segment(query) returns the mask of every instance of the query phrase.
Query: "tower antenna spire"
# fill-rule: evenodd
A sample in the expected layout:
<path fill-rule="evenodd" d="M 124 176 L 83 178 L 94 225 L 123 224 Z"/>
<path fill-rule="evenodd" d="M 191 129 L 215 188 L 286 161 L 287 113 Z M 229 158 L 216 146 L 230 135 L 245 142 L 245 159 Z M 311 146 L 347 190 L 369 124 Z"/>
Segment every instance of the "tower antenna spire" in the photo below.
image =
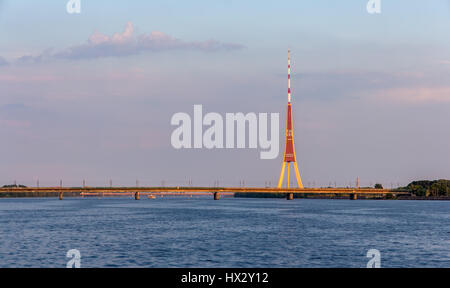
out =
<path fill-rule="evenodd" d="M 292 102 L 291 101 L 291 90 L 290 81 L 291 77 L 290 76 L 290 51 L 288 48 L 288 103 Z"/>

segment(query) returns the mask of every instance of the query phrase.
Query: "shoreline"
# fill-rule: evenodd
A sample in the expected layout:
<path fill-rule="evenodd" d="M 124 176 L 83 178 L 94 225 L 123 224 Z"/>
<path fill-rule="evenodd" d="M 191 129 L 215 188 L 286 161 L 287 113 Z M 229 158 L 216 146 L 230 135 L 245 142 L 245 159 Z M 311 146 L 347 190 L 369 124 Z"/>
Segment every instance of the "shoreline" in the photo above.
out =
<path fill-rule="evenodd" d="M 362 195 L 361 197 L 359 194 L 357 200 L 394 200 L 398 201 L 405 200 L 428 201 L 450 201 L 450 196 L 444 196 L 440 197 L 432 196 L 428 197 L 418 196 L 409 196 L 401 195 L 394 197 L 390 198 L 389 196 L 374 196 Z M 258 198 L 279 199 L 286 198 L 286 194 L 284 193 L 280 195 L 268 194 L 259 194 L 255 193 L 249 194 L 243 194 L 235 193 L 234 198 Z M 326 200 L 324 199 L 339 200 L 347 200 L 351 197 L 339 196 L 327 196 L 305 195 L 294 195 L 294 199 L 319 199 Z M 395 192 L 391 193 L 395 195 Z"/>
<path fill-rule="evenodd" d="M 393 200 L 400 201 L 404 200 L 415 201 L 450 201 L 450 196 L 436 197 L 407 196 L 399 196 L 391 198 L 385 196 L 381 197 L 361 196 L 356 200 L 351 201 L 364 200 Z M 46 195 L 42 195 L 42 193 L 24 192 L 16 192 L 12 194 L 6 193 L 0 193 L 0 199 L 15 199 L 26 198 L 30 199 L 35 198 L 58 198 L 58 195 L 55 193 L 49 193 Z M 246 199 L 244 198 L 261 199 L 285 199 L 286 197 L 285 193 L 280 194 L 282 195 L 265 194 L 260 195 L 255 193 L 249 194 L 243 194 L 235 193 L 231 198 L 239 198 Z M 306 199 L 329 200 L 349 200 L 349 197 L 341 196 L 329 196 L 299 195 L 295 195 L 293 199 Z M 118 195 L 114 197 L 108 196 L 83 196 L 78 192 L 65 192 L 63 197 L 74 198 L 81 198 L 79 199 L 88 198 L 130 198 L 130 196 L 126 196 Z M 172 199 L 178 197 L 183 198 L 183 196 L 175 196 L 171 197 L 163 197 Z"/>

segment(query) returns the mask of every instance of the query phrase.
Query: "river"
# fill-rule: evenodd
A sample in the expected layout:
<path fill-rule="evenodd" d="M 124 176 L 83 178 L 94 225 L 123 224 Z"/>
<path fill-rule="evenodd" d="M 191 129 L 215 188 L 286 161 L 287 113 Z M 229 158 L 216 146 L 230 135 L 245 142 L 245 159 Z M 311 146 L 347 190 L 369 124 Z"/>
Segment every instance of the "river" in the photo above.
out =
<path fill-rule="evenodd" d="M 65 198 L 62 202 L 54 198 L 24 199 L 0 199 L 0 267 L 66 267 L 68 249 L 78 249 L 81 255 L 81 267 L 365 267 L 369 259 L 366 254 L 369 249 L 379 249 L 381 267 L 450 267 L 450 201 L 418 201 L 338 200 L 300 199 L 289 201 L 282 199 L 259 199 L 223 198 L 215 202 L 209 197 L 179 198 L 142 199 L 138 201 L 128 198 Z"/>

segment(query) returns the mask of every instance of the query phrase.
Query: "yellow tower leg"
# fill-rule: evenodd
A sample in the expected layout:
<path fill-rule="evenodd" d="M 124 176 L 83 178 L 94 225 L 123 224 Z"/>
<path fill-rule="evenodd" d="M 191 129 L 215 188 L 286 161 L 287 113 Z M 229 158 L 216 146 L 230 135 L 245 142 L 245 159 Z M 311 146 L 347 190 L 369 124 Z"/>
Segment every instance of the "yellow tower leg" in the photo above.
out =
<path fill-rule="evenodd" d="M 284 176 L 285 166 L 286 162 L 283 162 L 281 171 L 279 179 L 277 188 L 281 188 Z"/>
<path fill-rule="evenodd" d="M 295 172 L 298 185 L 299 188 L 304 188 L 302 182 L 298 168 L 297 163 L 298 162 L 294 162 Z"/>
<path fill-rule="evenodd" d="M 287 166 L 287 187 L 289 190 L 289 185 L 290 183 L 289 184 L 290 178 L 290 174 L 289 176 L 290 172 L 290 164 L 288 161 Z"/>

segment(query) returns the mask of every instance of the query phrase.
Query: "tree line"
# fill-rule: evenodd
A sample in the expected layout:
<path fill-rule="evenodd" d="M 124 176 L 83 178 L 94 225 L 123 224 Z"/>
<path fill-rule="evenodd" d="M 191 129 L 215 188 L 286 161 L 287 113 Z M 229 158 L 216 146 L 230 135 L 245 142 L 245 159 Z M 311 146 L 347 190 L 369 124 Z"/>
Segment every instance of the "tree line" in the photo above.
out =
<path fill-rule="evenodd" d="M 439 179 L 441 180 L 431 180 L 433 181 L 428 180 L 414 181 L 410 183 L 405 187 L 402 187 L 394 190 L 409 192 L 417 196 L 424 197 L 429 197 L 450 196 L 450 180 Z"/>

